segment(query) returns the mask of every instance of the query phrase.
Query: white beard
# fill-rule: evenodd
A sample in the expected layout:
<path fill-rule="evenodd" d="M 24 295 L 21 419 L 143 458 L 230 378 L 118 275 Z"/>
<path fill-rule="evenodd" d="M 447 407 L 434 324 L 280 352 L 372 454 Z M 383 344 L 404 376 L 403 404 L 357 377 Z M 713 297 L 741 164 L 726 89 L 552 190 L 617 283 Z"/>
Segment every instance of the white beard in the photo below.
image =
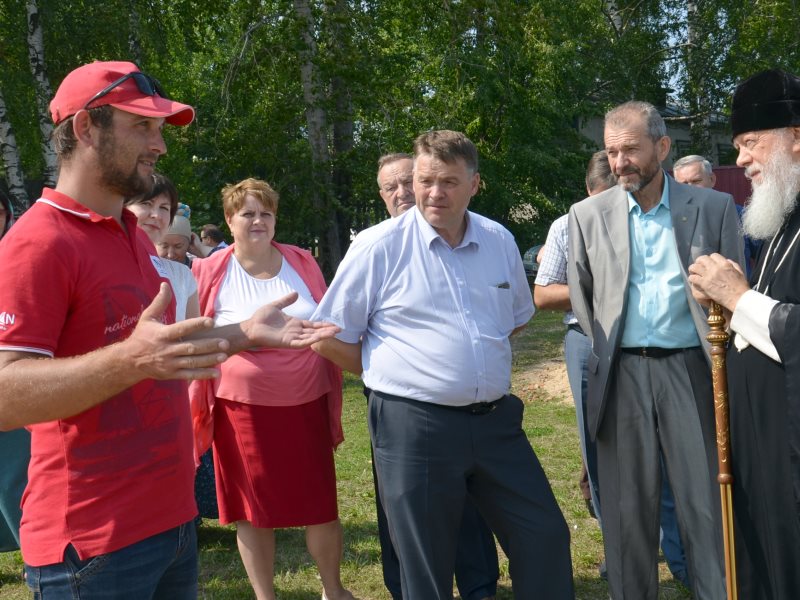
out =
<path fill-rule="evenodd" d="M 757 240 L 766 240 L 771 238 L 778 232 L 797 204 L 797 197 L 800 192 L 800 164 L 794 162 L 790 153 L 781 151 L 762 166 L 762 182 L 758 184 L 753 183 L 753 194 L 742 215 L 742 228 L 745 235 Z"/>

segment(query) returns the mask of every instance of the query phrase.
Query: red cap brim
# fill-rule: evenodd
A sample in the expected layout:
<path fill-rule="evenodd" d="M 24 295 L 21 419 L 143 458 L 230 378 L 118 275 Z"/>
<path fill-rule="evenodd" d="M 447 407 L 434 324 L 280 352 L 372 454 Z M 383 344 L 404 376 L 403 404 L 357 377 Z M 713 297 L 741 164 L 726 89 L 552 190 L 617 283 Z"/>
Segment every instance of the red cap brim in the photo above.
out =
<path fill-rule="evenodd" d="M 193 121 L 195 114 L 193 107 L 155 95 L 151 96 L 140 96 L 121 102 L 109 103 L 113 107 L 126 112 L 148 117 L 164 117 L 167 123 L 177 126 L 184 126 L 189 124 Z"/>

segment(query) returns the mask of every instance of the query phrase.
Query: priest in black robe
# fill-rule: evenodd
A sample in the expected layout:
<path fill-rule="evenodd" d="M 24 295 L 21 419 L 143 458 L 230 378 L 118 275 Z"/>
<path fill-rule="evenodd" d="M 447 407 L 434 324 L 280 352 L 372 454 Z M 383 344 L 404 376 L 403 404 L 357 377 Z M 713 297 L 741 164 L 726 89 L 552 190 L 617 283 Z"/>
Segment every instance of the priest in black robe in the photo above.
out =
<path fill-rule="evenodd" d="M 743 233 L 764 241 L 749 283 L 737 265 L 717 255 L 703 257 L 688 269 L 696 297 L 702 301 L 714 300 L 725 308 L 733 337 L 727 360 L 730 411 L 734 523 L 739 597 L 748 600 L 800 600 L 800 203 L 800 78 L 777 69 L 756 74 L 737 86 L 733 98 L 731 121 L 734 147 L 739 151 L 737 162 L 752 183 L 753 194 L 743 214 Z"/>

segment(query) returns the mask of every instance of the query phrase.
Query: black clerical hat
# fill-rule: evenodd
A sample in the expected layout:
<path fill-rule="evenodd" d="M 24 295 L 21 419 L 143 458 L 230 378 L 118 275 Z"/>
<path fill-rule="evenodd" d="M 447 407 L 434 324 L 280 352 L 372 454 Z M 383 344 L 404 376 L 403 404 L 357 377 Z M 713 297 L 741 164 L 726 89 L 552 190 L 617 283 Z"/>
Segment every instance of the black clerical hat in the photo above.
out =
<path fill-rule="evenodd" d="M 774 69 L 757 73 L 739 84 L 733 95 L 731 121 L 732 133 L 733 137 L 745 132 L 780 128 L 800 125 L 800 78 L 790 73 L 780 70 Z"/>

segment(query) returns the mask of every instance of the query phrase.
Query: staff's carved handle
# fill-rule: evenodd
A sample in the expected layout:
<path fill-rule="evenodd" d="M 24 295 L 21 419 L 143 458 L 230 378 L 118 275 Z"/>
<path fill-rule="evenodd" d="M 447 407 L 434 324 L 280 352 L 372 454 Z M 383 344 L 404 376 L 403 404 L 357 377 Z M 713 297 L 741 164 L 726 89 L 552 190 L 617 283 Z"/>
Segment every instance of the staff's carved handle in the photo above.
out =
<path fill-rule="evenodd" d="M 711 346 L 712 376 L 714 395 L 714 401 L 719 470 L 718 479 L 719 484 L 728 484 L 732 483 L 730 460 L 728 400 L 726 357 L 726 347 L 730 337 L 725 328 L 725 321 L 721 306 L 715 302 L 712 302 L 709 310 L 708 321 L 710 328 L 707 338 Z"/>

